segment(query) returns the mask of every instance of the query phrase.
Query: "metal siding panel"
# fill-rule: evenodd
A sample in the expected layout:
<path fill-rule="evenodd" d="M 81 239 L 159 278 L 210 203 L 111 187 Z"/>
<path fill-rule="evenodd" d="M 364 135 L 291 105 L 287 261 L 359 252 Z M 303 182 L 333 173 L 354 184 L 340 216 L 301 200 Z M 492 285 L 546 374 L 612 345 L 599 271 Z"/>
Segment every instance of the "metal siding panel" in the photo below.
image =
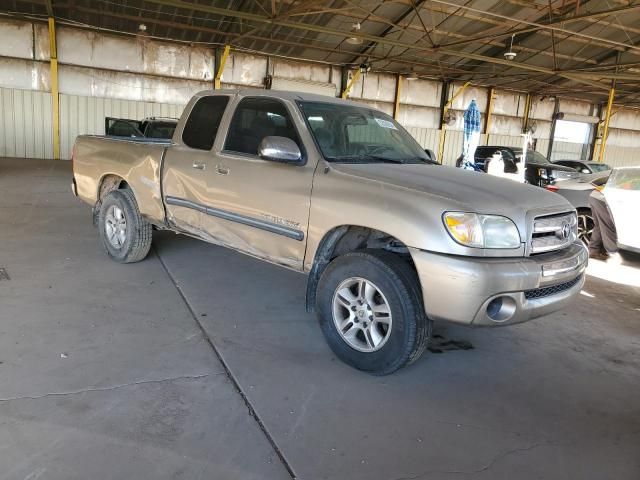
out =
<path fill-rule="evenodd" d="M 6 156 L 5 134 L 6 128 L 6 121 L 4 113 L 5 109 L 4 108 L 4 100 L 3 91 L 4 90 L 0 89 L 0 156 Z"/>
<path fill-rule="evenodd" d="M 35 158 L 35 131 L 37 127 L 34 117 L 34 92 L 30 91 L 25 91 L 25 94 L 23 98 L 23 109 L 24 131 L 25 153 L 26 158 Z"/>
<path fill-rule="evenodd" d="M 32 112 L 33 130 L 34 134 L 33 139 L 34 143 L 33 148 L 33 158 L 44 158 L 44 131 L 45 125 L 43 115 L 43 94 L 40 92 L 33 92 L 33 108 Z"/>
<path fill-rule="evenodd" d="M 44 158 L 48 159 L 53 158 L 53 129 L 52 108 L 53 110 L 52 101 L 52 95 L 48 92 L 46 93 L 41 93 L 42 105 L 43 135 Z"/>
<path fill-rule="evenodd" d="M 15 141 L 15 127 L 14 106 L 13 89 L 2 89 L 3 103 L 3 111 L 2 113 L 5 119 L 4 138 L 5 152 L 5 156 L 10 157 L 16 156 Z"/>
<path fill-rule="evenodd" d="M 25 149 L 25 124 L 23 107 L 24 99 L 24 90 L 15 89 L 13 92 L 14 112 L 14 125 L 15 157 L 25 158 L 26 154 Z"/>

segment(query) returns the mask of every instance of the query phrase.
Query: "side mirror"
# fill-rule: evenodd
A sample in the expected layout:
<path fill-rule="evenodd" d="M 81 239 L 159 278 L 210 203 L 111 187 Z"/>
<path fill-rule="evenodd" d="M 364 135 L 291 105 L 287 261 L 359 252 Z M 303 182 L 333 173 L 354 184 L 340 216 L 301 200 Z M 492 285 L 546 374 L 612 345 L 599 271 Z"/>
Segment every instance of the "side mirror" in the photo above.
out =
<path fill-rule="evenodd" d="M 302 159 L 302 154 L 297 144 L 292 140 L 286 137 L 276 136 L 266 136 L 261 142 L 258 148 L 258 153 L 259 157 L 266 160 L 284 163 L 299 163 Z"/>

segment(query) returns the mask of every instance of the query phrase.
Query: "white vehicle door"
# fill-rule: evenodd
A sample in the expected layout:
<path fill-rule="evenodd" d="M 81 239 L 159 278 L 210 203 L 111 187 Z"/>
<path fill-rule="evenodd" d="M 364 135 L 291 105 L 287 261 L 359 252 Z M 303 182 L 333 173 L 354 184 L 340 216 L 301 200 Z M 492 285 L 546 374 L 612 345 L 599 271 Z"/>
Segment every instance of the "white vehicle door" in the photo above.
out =
<path fill-rule="evenodd" d="M 616 227 L 618 239 L 618 244 L 622 247 L 630 247 L 634 249 L 640 249 L 640 222 L 638 213 L 638 209 L 640 205 L 640 167 L 615 168 L 609 178 L 603 192 L 612 215 Z"/>

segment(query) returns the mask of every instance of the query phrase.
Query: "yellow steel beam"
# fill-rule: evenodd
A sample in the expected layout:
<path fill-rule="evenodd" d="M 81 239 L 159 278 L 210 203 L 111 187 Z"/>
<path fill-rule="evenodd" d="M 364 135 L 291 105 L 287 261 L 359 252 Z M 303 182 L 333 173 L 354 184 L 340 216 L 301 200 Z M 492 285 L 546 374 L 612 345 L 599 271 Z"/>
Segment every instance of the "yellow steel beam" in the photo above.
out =
<path fill-rule="evenodd" d="M 488 135 L 491 125 L 493 105 L 495 96 L 495 90 L 492 86 L 489 90 L 488 98 L 488 102 L 486 115 L 484 129 L 483 133 Z M 488 142 L 488 136 L 487 139 Z"/>
<path fill-rule="evenodd" d="M 443 157 L 445 141 L 446 134 L 444 118 L 450 107 L 455 100 L 459 95 L 463 93 L 470 84 L 470 82 L 466 82 L 444 105 L 442 115 L 443 121 L 441 125 L 440 135 L 440 139 L 438 153 L 438 158 L 441 164 L 443 162 Z"/>
<path fill-rule="evenodd" d="M 532 98 L 531 100 L 531 95 L 528 93 L 526 97 L 523 117 L 522 128 L 522 132 L 525 133 L 527 132 L 529 124 L 529 120 Z"/>
<path fill-rule="evenodd" d="M 605 115 L 603 135 L 602 136 L 598 158 L 598 162 L 603 162 L 604 155 L 605 151 L 609 128 L 609 125 L 612 114 L 612 108 L 615 95 L 615 88 L 611 88 L 609 95 L 606 113 Z"/>
<path fill-rule="evenodd" d="M 398 120 L 399 117 L 400 107 L 401 88 L 402 82 L 402 76 L 398 74 L 397 76 L 396 74 L 396 83 L 395 100 L 393 114 L 394 119 Z"/>
<path fill-rule="evenodd" d="M 354 72 L 350 81 L 342 93 L 341 96 L 342 99 L 346 99 L 348 96 L 351 90 L 355 84 L 359 79 L 361 75 L 361 72 L 359 68 L 354 71 Z"/>
<path fill-rule="evenodd" d="M 229 55 L 230 51 L 230 45 L 225 45 L 223 53 L 220 59 L 220 64 L 218 66 L 214 81 L 214 89 L 219 90 L 221 87 L 221 80 L 225 65 Z"/>
<path fill-rule="evenodd" d="M 56 40 L 55 21 L 53 17 L 49 17 L 48 20 L 49 42 L 50 48 L 50 77 L 52 102 L 53 150 L 54 159 L 58 160 L 60 157 L 60 138 L 59 115 L 59 96 L 58 73 L 58 68 L 57 47 Z"/>

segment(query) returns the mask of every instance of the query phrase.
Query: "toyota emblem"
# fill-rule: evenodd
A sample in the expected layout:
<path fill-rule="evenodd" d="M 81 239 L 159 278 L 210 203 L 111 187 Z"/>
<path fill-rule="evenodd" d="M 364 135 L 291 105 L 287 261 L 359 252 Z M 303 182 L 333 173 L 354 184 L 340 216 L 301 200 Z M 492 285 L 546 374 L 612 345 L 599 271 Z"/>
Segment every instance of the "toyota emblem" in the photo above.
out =
<path fill-rule="evenodd" d="M 558 236 L 563 240 L 567 240 L 570 238 L 571 232 L 571 225 L 568 223 L 564 222 L 561 229 L 558 233 Z"/>

